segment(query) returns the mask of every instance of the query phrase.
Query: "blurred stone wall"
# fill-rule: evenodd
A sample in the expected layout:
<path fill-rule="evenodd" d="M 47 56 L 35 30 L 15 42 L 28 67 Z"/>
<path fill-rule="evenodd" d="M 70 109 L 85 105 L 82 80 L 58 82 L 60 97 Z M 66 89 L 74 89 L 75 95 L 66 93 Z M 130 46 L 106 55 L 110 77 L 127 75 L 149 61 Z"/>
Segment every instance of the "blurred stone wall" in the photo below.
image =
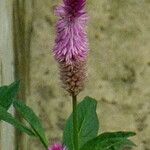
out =
<path fill-rule="evenodd" d="M 101 127 L 101 131 L 110 131 L 127 130 L 135 131 L 137 135 L 134 140 L 138 146 L 134 150 L 150 150 L 150 13 L 150 0 L 87 0 L 88 6 L 88 12 L 90 17 L 88 33 L 90 44 L 90 52 L 88 64 L 88 81 L 84 92 L 82 92 L 79 96 L 80 101 L 84 96 L 88 95 L 97 99 L 98 101 L 98 111 Z M 57 19 L 54 13 L 54 7 L 61 1 L 55 0 L 32 0 L 32 7 L 27 7 L 27 10 L 32 11 L 27 18 L 32 16 L 32 20 L 30 23 L 32 29 L 30 32 L 30 54 L 27 58 L 27 63 L 30 56 L 30 62 L 27 75 L 29 75 L 30 81 L 30 87 L 26 102 L 30 105 L 43 121 L 49 141 L 56 141 L 61 139 L 65 121 L 68 116 L 71 112 L 71 104 L 70 97 L 60 88 L 59 74 L 56 62 L 54 60 L 52 54 L 52 49 L 54 45 L 55 31 L 54 27 Z M 26 140 L 25 150 L 41 150 L 42 146 L 34 139 L 25 138 Z"/>

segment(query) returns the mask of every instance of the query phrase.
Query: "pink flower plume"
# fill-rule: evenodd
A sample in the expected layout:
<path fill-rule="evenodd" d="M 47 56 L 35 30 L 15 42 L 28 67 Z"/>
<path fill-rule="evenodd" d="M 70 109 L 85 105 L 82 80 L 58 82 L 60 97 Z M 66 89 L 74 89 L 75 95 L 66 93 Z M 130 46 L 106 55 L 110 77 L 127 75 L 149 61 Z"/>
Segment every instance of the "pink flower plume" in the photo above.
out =
<path fill-rule="evenodd" d="M 85 61 L 87 57 L 89 48 L 88 47 L 88 42 L 86 30 L 86 24 L 88 17 L 85 10 L 85 6 L 86 0 L 63 0 L 64 4 L 56 8 L 56 15 L 59 16 L 59 20 L 58 20 L 56 28 L 57 30 L 57 36 L 55 42 L 55 46 L 53 51 L 55 57 L 58 62 L 64 62 L 68 64 L 70 64 L 77 61 Z"/>

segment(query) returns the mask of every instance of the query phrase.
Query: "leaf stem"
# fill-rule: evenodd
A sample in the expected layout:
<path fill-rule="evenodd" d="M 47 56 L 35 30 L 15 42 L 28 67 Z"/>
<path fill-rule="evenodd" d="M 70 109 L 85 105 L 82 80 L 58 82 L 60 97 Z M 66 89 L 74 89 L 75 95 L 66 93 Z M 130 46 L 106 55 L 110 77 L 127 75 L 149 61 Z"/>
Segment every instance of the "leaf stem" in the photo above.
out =
<path fill-rule="evenodd" d="M 73 94 L 72 93 L 72 97 L 73 111 L 73 138 L 74 150 L 78 150 L 78 127 L 77 124 L 78 126 L 77 120 L 78 122 L 77 115 L 77 96 Z"/>

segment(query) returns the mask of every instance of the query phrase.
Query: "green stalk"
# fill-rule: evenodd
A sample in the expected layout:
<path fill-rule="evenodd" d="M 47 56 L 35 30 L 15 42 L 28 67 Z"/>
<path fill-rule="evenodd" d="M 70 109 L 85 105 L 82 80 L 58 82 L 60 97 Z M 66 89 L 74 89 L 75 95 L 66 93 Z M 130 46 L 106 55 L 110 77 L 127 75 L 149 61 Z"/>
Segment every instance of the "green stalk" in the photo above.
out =
<path fill-rule="evenodd" d="M 78 127 L 77 124 L 78 126 L 77 120 L 78 122 L 77 115 L 77 96 L 76 95 L 72 95 L 72 99 L 73 109 L 73 138 L 74 150 L 78 150 Z"/>

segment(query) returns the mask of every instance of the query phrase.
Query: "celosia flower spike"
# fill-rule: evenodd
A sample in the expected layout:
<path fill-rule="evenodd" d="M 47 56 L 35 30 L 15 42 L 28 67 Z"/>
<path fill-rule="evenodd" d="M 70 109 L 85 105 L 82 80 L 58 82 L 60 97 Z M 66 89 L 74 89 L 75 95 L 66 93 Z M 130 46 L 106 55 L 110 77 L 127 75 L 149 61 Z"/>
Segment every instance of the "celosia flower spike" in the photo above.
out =
<path fill-rule="evenodd" d="M 58 63 L 59 63 L 61 80 L 62 80 L 63 86 L 71 95 L 76 95 L 81 91 L 83 90 L 86 76 L 86 63 L 89 49 L 88 46 L 88 40 L 86 30 L 86 26 L 88 17 L 87 14 L 85 10 L 85 6 L 86 0 L 63 0 L 64 4 L 56 8 L 56 14 L 59 18 L 56 28 L 57 30 L 57 36 L 55 42 L 55 46 L 53 50 L 54 55 Z"/>

